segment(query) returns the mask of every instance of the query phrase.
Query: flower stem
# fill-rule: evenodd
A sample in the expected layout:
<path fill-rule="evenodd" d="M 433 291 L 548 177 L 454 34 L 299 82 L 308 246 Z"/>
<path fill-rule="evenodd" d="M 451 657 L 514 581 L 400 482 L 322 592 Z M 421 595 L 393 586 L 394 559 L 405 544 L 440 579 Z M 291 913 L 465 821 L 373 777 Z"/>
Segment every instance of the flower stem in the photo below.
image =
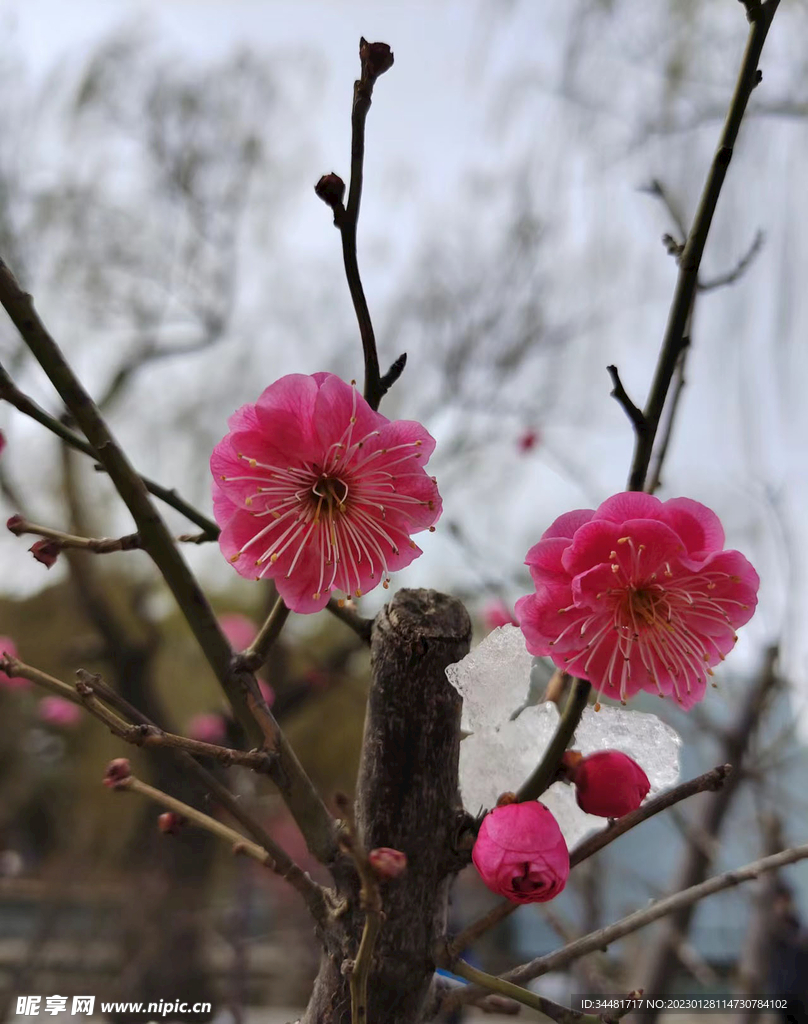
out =
<path fill-rule="evenodd" d="M 517 800 L 524 801 L 538 799 L 553 782 L 562 758 L 575 732 L 588 701 L 591 685 L 587 680 L 575 679 L 573 683 L 567 703 L 554 735 L 538 766 L 517 792 Z"/>

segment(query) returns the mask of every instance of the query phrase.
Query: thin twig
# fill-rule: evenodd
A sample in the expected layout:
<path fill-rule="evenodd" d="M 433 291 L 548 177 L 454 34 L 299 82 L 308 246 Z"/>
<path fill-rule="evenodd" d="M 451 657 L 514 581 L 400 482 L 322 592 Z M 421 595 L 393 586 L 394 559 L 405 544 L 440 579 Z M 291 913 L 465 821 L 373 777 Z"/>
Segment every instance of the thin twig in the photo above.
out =
<path fill-rule="evenodd" d="M 699 280 L 698 289 L 705 292 L 728 286 L 736 282 L 746 271 L 761 249 L 764 241 L 764 233 L 758 229 L 748 251 L 741 258 L 733 269 L 706 281 Z"/>
<path fill-rule="evenodd" d="M 152 747 L 167 747 L 174 750 L 181 765 L 200 781 L 220 805 L 238 821 L 269 854 L 272 869 L 291 884 L 302 895 L 316 920 L 325 920 L 330 902 L 330 893 L 310 878 L 248 813 L 226 787 L 193 758 L 193 753 L 214 757 L 227 763 L 239 763 L 248 767 L 266 770 L 267 755 L 251 752 L 245 752 L 203 743 L 166 733 L 104 682 L 101 676 L 78 670 L 79 681 L 75 688 L 11 656 L 0 657 L 0 668 L 10 675 L 28 679 L 51 692 L 80 706 L 103 723 L 119 738 L 134 745 Z M 97 700 L 99 696 L 126 718 L 116 715 Z"/>
<path fill-rule="evenodd" d="M 360 44 L 361 77 L 355 82 L 352 111 L 351 172 L 347 206 L 341 204 L 345 186 L 336 175 L 325 175 L 316 186 L 317 193 L 334 211 L 334 222 L 340 231 L 346 276 L 360 331 L 365 365 L 364 397 L 373 409 L 377 409 L 384 394 L 403 371 L 407 356 L 399 357 L 383 377 L 380 373 L 375 336 L 358 266 L 357 251 L 357 228 L 362 189 L 366 119 L 371 105 L 373 89 L 377 78 L 392 66 L 394 58 L 390 47 L 383 43 L 369 43 L 362 37 Z"/>
<path fill-rule="evenodd" d="M 517 792 L 517 801 L 537 800 L 553 782 L 562 757 L 574 735 L 584 709 L 586 707 L 591 689 L 591 685 L 587 680 L 575 679 L 572 685 L 568 699 L 555 733 L 538 766 Z"/>
<path fill-rule="evenodd" d="M 621 381 L 617 367 L 613 364 L 606 367 L 612 379 L 613 387 L 611 394 L 618 402 L 625 411 L 635 430 L 638 434 L 644 431 L 646 426 L 642 411 L 635 405 L 628 395 Z"/>
<path fill-rule="evenodd" d="M 688 906 L 707 897 L 808 857 L 808 843 L 759 860 L 742 867 L 711 878 L 699 884 L 659 900 L 629 915 L 617 922 L 581 938 L 548 955 L 538 958 L 503 975 L 505 979 L 519 984 L 533 979 L 553 970 L 557 970 L 587 954 L 603 948 L 631 933 L 683 907 Z"/>
<path fill-rule="evenodd" d="M 216 819 L 150 785 L 131 775 L 115 784 L 115 790 L 139 793 L 194 824 L 231 844 L 235 853 L 242 853 L 253 858 L 264 866 L 273 867 L 270 854 L 260 846 Z"/>
<path fill-rule="evenodd" d="M 364 643 L 369 645 L 370 641 L 373 620 L 359 616 L 353 609 L 344 604 L 340 604 L 338 600 L 331 598 L 325 608 L 334 616 L 341 621 L 356 633 Z"/>
<path fill-rule="evenodd" d="M 60 549 L 71 549 L 84 550 L 97 554 L 104 554 L 144 549 L 143 540 L 139 533 L 133 533 L 114 538 L 96 538 L 73 535 L 60 530 L 31 522 L 21 515 L 12 517 L 6 524 L 10 532 L 17 536 L 30 535 L 38 536 L 52 541 Z M 199 544 L 214 540 L 204 532 L 197 534 L 186 534 L 178 536 L 176 540 L 180 542 Z"/>
<path fill-rule="evenodd" d="M 0 365 L 0 397 L 18 410 L 41 424 L 70 446 L 95 460 L 99 459 L 98 452 L 86 441 L 55 418 L 50 415 L 28 396 L 18 389 L 2 365 Z M 207 540 L 217 540 L 220 531 L 217 524 L 205 516 L 184 500 L 172 489 L 167 488 L 146 477 L 142 477 L 143 484 L 150 493 L 178 511 L 190 521 L 199 526 Z"/>
<path fill-rule="evenodd" d="M 331 862 L 336 852 L 336 837 L 334 821 L 262 697 L 255 676 L 235 666 L 229 644 L 204 593 L 185 562 L 165 524 L 148 495 L 146 487 L 115 440 L 95 403 L 81 384 L 34 309 L 32 297 L 23 291 L 6 264 L 0 259 L 0 301 L 86 437 L 134 519 L 145 548 L 166 581 L 245 731 L 257 743 L 265 742 L 272 757 L 270 774 L 306 839 L 310 849 L 322 862 Z"/>
<path fill-rule="evenodd" d="M 764 4 L 756 4 L 754 15 L 750 10 L 751 0 L 746 9 L 750 20 L 750 31 L 738 78 L 714 159 L 708 174 L 695 216 L 679 261 L 679 274 L 654 378 L 644 411 L 646 429 L 642 435 L 636 434 L 634 454 L 628 485 L 629 489 L 639 491 L 644 488 L 654 442 L 669 388 L 682 347 L 688 318 L 697 287 L 699 268 L 713 217 L 749 98 L 759 80 L 758 63 L 768 31 L 780 0 L 769 0 Z"/>
<path fill-rule="evenodd" d="M 647 493 L 654 494 L 661 485 L 661 474 L 673 434 L 673 430 L 680 401 L 686 383 L 685 372 L 688 353 L 690 349 L 690 332 L 688 329 L 676 366 L 674 388 L 670 401 L 667 405 L 667 415 L 660 442 L 654 451 L 653 465 L 646 483 L 645 489 Z"/>
<path fill-rule="evenodd" d="M 238 656 L 239 663 L 248 671 L 255 671 L 265 663 L 271 649 L 281 632 L 290 612 L 282 598 L 278 596 L 266 620 L 250 646 Z"/>
<path fill-rule="evenodd" d="M 721 788 L 732 769 L 731 765 L 721 765 L 709 771 L 660 794 L 645 803 L 636 810 L 618 819 L 607 827 L 585 838 L 570 853 L 570 866 L 574 867 L 599 851 L 619 837 L 653 816 L 696 794 L 709 791 L 715 791 Z"/>
<path fill-rule="evenodd" d="M 450 969 L 455 974 L 483 988 L 537 1010 L 559 1024 L 600 1024 L 600 1018 L 595 1015 L 588 1015 L 557 1003 L 547 998 L 506 980 L 486 973 L 461 960 L 454 960 Z M 453 996 L 460 996 L 463 992 L 456 992 Z"/>
<path fill-rule="evenodd" d="M 617 820 L 605 828 L 583 839 L 570 853 L 570 864 L 573 868 L 599 851 L 619 837 L 653 816 L 696 794 L 721 788 L 731 769 L 730 765 L 721 765 L 712 770 L 662 793 L 645 803 L 641 807 Z M 454 936 L 447 946 L 450 957 L 458 957 L 484 934 L 514 912 L 521 905 L 504 900 Z"/>
<path fill-rule="evenodd" d="M 303 898 L 316 921 L 324 922 L 335 899 L 332 891 L 321 886 L 299 867 L 224 784 L 195 759 L 187 750 L 180 748 L 170 748 L 181 766 L 201 783 L 223 810 L 230 814 L 270 855 L 276 873 L 296 889 Z M 110 687 L 97 675 L 92 675 L 92 688 L 108 703 L 134 723 L 161 732 L 159 726 Z"/>
<path fill-rule="evenodd" d="M 342 828 L 339 842 L 340 848 L 352 858 L 360 880 L 360 907 L 365 911 L 365 920 L 358 950 L 350 975 L 351 1013 L 352 1024 L 368 1024 L 368 980 L 372 964 L 373 952 L 382 922 L 382 906 L 378 880 L 368 860 L 367 854 L 357 835 L 351 802 L 342 794 L 337 794 L 337 805 L 342 818 Z"/>

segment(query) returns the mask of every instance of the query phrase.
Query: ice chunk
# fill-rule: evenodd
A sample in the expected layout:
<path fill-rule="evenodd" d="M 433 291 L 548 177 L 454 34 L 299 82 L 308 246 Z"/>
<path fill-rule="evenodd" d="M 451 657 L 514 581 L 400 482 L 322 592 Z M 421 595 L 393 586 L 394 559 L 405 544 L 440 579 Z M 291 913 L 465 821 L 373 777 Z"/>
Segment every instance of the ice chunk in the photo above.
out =
<path fill-rule="evenodd" d="M 494 631 L 462 661 L 446 669 L 448 678 L 464 699 L 462 727 L 469 734 L 460 745 L 460 788 L 465 808 L 473 814 L 494 806 L 500 794 L 518 789 L 539 762 L 557 727 L 560 713 L 552 702 L 528 706 L 512 719 L 513 712 L 523 707 L 530 688 L 533 659 L 526 651 L 520 629 L 506 625 Z M 572 746 L 586 754 L 605 749 L 618 749 L 635 759 L 649 777 L 652 795 L 676 783 L 679 775 L 679 737 L 675 731 L 652 714 L 603 705 L 599 712 L 588 706 L 584 711 Z M 577 806 L 573 787 L 557 782 L 541 798 L 555 815 L 570 846 L 594 829 L 604 826 L 603 819 L 584 814 Z"/>
<path fill-rule="evenodd" d="M 533 658 L 527 651 L 521 630 L 511 624 L 494 630 L 462 660 L 446 669 L 449 680 L 463 697 L 463 716 L 461 726 L 465 732 L 475 732 L 483 728 L 493 728 L 508 721 L 512 713 L 523 704 L 528 693 Z"/>

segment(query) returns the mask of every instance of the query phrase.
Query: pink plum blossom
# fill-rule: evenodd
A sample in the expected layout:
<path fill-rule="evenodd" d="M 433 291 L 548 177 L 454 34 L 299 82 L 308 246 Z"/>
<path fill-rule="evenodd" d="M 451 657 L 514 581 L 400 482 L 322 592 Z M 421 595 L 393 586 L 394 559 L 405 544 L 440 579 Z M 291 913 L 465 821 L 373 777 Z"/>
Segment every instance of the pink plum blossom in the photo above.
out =
<path fill-rule="evenodd" d="M 421 552 L 409 535 L 432 528 L 441 513 L 441 500 L 435 480 L 423 468 L 434 448 L 434 440 L 419 422 L 388 420 L 371 408 L 354 387 L 328 372 L 311 375 L 286 375 L 266 389 L 255 404 L 242 406 L 229 420 L 229 432 L 215 448 L 211 458 L 215 517 L 221 527 L 220 548 L 241 575 L 255 579 L 272 578 L 289 609 L 310 614 L 324 607 L 334 590 L 357 596 L 381 583 L 387 586 L 390 572 L 408 566 Z"/>
<path fill-rule="evenodd" d="M 32 684 L 28 679 L 21 677 L 11 677 L 0 669 L 0 687 L 4 687 L 10 689 L 21 689 L 30 688 Z M 14 659 L 18 658 L 18 653 L 15 643 L 8 637 L 4 636 L 0 636 L 0 658 L 3 654 L 7 654 Z"/>
<path fill-rule="evenodd" d="M 49 695 L 42 698 L 38 704 L 38 714 L 40 719 L 48 724 L 63 728 L 71 728 L 77 725 L 82 717 L 82 712 L 80 707 L 71 701 L 55 695 Z"/>
<path fill-rule="evenodd" d="M 639 764 L 627 755 L 617 750 L 604 750 L 582 757 L 570 751 L 564 757 L 567 775 L 576 787 L 576 796 L 579 807 L 587 813 L 601 817 L 618 818 L 637 809 L 650 791 L 650 782 L 646 774 Z"/>
<path fill-rule="evenodd" d="M 219 624 L 228 641 L 236 651 L 241 651 L 250 647 L 258 632 L 256 625 L 250 618 L 240 613 L 229 613 L 219 617 Z"/>
<path fill-rule="evenodd" d="M 189 738 L 212 744 L 221 744 L 226 735 L 226 723 L 224 717 L 217 713 L 200 713 L 191 717 L 186 727 L 186 733 Z"/>
<path fill-rule="evenodd" d="M 614 495 L 594 510 L 576 510 L 560 516 L 525 557 L 536 591 L 516 602 L 516 611 L 530 654 L 551 657 L 557 667 L 591 682 L 601 694 L 624 701 L 643 689 L 674 698 L 686 710 L 702 699 L 714 665 L 723 660 L 738 639 L 735 631 L 752 617 L 757 601 L 758 575 L 742 553 L 724 548 L 724 533 L 718 517 L 704 505 L 685 497 L 663 501 L 639 491 Z"/>
<path fill-rule="evenodd" d="M 568 848 L 554 815 L 543 805 L 535 800 L 521 803 L 507 803 L 494 809 L 483 819 L 472 853 L 473 862 L 488 888 L 516 903 L 543 902 L 551 900 L 564 889 L 570 869 Z"/>

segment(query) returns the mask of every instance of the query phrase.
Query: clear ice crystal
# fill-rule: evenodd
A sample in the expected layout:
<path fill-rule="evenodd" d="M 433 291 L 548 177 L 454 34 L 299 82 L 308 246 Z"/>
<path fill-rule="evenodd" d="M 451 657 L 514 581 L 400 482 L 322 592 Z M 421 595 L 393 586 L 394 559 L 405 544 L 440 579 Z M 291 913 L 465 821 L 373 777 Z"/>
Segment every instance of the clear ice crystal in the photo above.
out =
<path fill-rule="evenodd" d="M 525 648 L 521 631 L 512 625 L 497 628 L 462 661 L 447 668 L 447 677 L 463 698 L 462 729 L 469 734 L 460 745 L 460 784 L 464 807 L 472 814 L 494 806 L 500 793 L 517 790 L 539 762 L 558 724 L 559 716 L 555 703 L 526 706 L 516 719 L 511 719 L 513 712 L 524 705 L 528 693 L 533 660 Z M 604 749 L 619 749 L 637 761 L 649 777 L 652 796 L 674 784 L 678 779 L 680 737 L 672 728 L 659 720 L 655 715 L 603 705 L 599 711 L 586 707 L 576 732 L 573 747 L 585 754 Z M 541 798 L 557 819 L 570 847 L 591 831 L 604 825 L 603 819 L 585 814 L 578 808 L 573 787 L 557 782 Z"/>

